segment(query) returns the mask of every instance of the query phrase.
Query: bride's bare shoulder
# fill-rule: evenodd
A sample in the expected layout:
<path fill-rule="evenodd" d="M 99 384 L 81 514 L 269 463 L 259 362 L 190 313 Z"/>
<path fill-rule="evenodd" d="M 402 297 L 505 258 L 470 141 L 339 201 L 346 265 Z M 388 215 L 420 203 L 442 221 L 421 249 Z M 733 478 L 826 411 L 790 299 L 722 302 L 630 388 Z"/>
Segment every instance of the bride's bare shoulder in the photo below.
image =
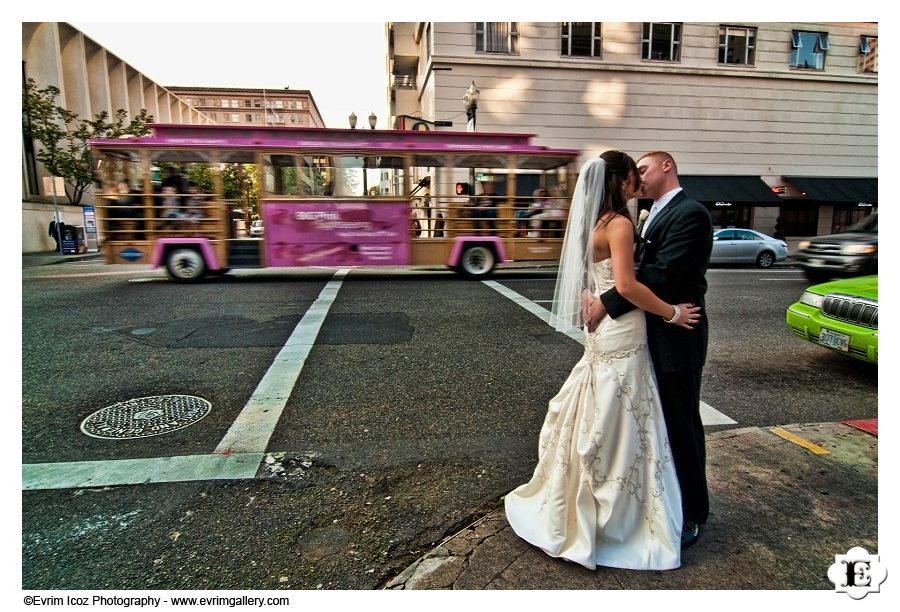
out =
<path fill-rule="evenodd" d="M 610 217 L 607 224 L 612 230 L 612 228 L 631 231 L 634 226 L 633 221 L 627 216 L 619 214 L 615 214 Z"/>

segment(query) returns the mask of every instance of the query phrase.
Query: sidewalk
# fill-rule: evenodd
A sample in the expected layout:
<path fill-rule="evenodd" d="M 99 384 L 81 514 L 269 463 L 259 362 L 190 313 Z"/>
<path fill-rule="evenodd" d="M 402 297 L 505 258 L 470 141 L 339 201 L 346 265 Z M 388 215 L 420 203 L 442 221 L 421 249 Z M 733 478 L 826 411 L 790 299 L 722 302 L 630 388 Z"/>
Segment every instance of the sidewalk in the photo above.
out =
<path fill-rule="evenodd" d="M 77 261 L 92 260 L 100 260 L 102 255 L 98 252 L 91 252 L 83 254 L 73 255 L 63 255 L 53 250 L 48 252 L 35 252 L 22 254 L 22 268 L 34 267 L 39 266 Z"/>
<path fill-rule="evenodd" d="M 614 590 L 697 589 L 708 590 L 755 589 L 772 590 L 813 589 L 835 591 L 827 576 L 828 568 L 852 547 L 860 546 L 872 554 L 878 554 L 877 418 L 860 424 L 874 430 L 873 434 L 844 423 L 797 424 L 774 428 L 747 428 L 713 433 L 707 437 L 708 478 L 711 498 L 711 514 L 698 543 L 682 553 L 682 567 L 672 571 L 636 571 L 602 568 L 592 571 L 574 563 L 552 558 L 517 537 L 508 524 L 501 507 L 443 542 L 388 583 L 386 589 L 547 590 L 609 589 Z"/>

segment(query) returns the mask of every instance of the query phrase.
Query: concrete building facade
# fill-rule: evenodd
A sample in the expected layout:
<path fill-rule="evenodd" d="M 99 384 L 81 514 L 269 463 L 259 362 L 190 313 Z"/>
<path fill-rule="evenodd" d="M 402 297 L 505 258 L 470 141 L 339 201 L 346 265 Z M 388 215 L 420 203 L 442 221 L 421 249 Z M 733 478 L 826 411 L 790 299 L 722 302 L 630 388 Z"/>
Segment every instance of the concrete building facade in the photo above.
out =
<path fill-rule="evenodd" d="M 454 127 L 430 129 L 466 129 L 464 94 L 473 81 L 479 92 L 476 116 L 477 131 L 534 133 L 542 145 L 582 149 L 585 159 L 612 148 L 636 155 L 653 150 L 665 150 L 675 156 L 684 187 L 710 208 L 717 226 L 751 227 L 772 235 L 777 219 L 787 235 L 802 236 L 829 233 L 877 209 L 878 23 L 486 22 L 386 23 L 389 103 L 396 128 L 421 120 L 427 126 L 452 120 Z"/>
<path fill-rule="evenodd" d="M 69 24 L 61 22 L 22 22 L 22 80 L 34 79 L 40 89 L 53 85 L 61 91 L 58 104 L 77 114 L 81 118 L 90 118 L 104 110 L 111 116 L 119 109 L 125 109 L 131 118 L 145 108 L 156 122 L 197 124 L 214 123 L 209 117 L 173 92 L 156 83 L 111 50 L 105 48 Z M 43 179 L 48 174 L 34 157 L 33 144 L 23 140 L 22 212 L 22 252 L 53 251 L 54 243 L 48 232 L 48 225 L 59 208 L 62 221 L 69 225 L 86 227 L 91 220 L 82 207 L 68 205 L 65 197 L 56 197 L 56 205 L 44 189 Z M 90 197 L 85 197 L 82 203 L 90 203 Z"/>
<path fill-rule="evenodd" d="M 282 127 L 326 127 L 312 96 L 308 90 L 282 89 L 223 88 L 168 86 L 167 90 L 175 94 L 214 122 L 221 125 L 268 125 Z"/>

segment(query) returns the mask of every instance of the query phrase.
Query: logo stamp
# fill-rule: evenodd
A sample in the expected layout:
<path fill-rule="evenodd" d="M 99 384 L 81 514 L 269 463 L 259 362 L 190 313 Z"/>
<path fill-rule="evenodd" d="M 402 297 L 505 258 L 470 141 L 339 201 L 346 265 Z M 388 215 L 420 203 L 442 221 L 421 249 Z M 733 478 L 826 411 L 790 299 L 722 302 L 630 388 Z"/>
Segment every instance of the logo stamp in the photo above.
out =
<path fill-rule="evenodd" d="M 844 555 L 835 555 L 835 563 L 829 567 L 827 574 L 830 581 L 835 584 L 835 589 L 837 593 L 845 592 L 853 599 L 859 600 L 865 597 L 868 593 L 880 591 L 880 585 L 886 580 L 887 574 L 886 568 L 880 564 L 880 555 L 869 555 L 866 549 L 859 547 L 853 547 Z"/>

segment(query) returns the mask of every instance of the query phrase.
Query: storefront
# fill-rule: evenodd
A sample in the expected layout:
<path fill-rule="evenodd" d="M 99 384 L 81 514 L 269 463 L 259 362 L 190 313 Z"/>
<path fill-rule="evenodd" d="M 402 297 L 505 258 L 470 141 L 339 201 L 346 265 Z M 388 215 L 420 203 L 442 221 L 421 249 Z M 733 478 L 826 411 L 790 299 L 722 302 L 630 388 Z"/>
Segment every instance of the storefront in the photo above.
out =
<path fill-rule="evenodd" d="M 783 176 L 784 180 L 799 194 L 799 198 L 786 198 L 783 208 L 782 220 L 787 234 L 808 236 L 838 233 L 863 217 L 877 210 L 878 196 L 878 179 L 861 177 L 813 177 Z"/>
<path fill-rule="evenodd" d="M 781 200 L 759 176 L 684 175 L 679 177 L 681 185 L 689 195 L 707 207 L 712 217 L 714 228 L 734 227 L 755 229 L 769 234 L 773 232 Z"/>

